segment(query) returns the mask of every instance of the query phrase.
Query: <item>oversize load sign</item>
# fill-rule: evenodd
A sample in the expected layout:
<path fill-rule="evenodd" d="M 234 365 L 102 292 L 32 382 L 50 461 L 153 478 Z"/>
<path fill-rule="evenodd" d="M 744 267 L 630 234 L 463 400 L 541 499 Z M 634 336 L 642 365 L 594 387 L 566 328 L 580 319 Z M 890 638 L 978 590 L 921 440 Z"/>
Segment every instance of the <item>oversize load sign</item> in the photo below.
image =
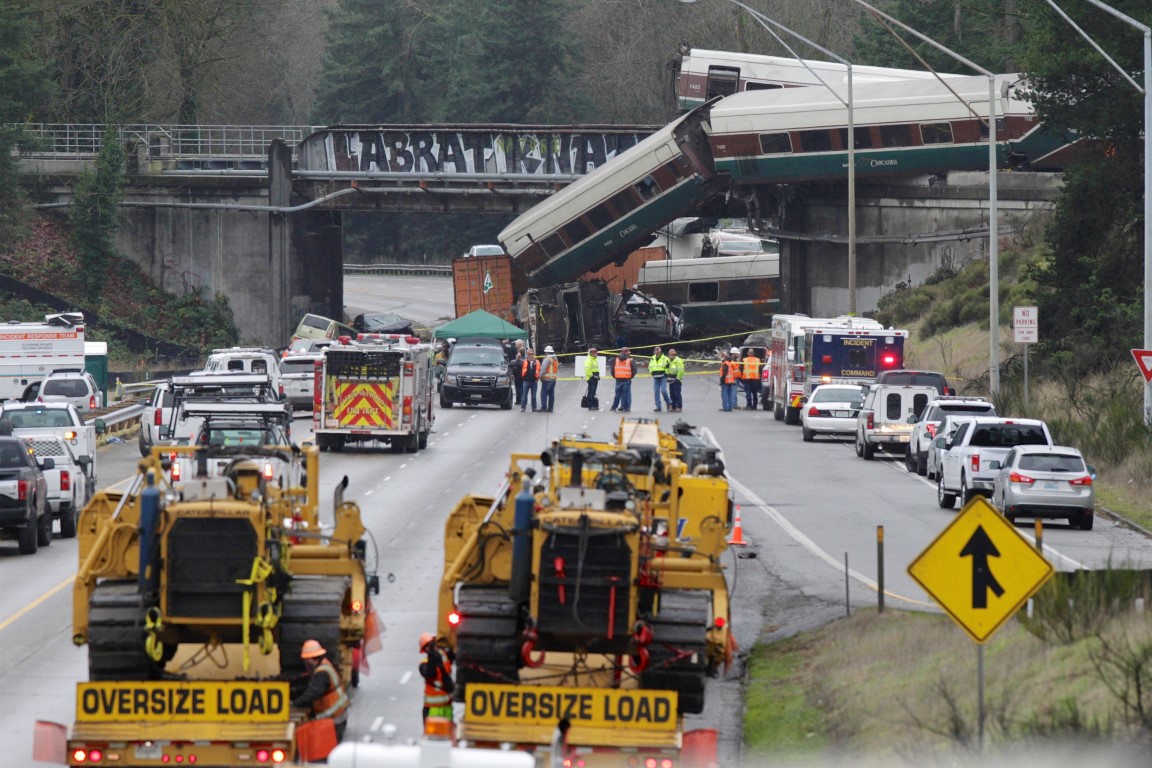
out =
<path fill-rule="evenodd" d="M 217 722 L 271 723 L 288 721 L 290 709 L 288 682 L 166 682 L 113 682 L 79 683 L 77 689 L 77 722 Z"/>
<path fill-rule="evenodd" d="M 627 690 L 504 685 L 470 683 L 467 688 L 465 721 L 474 724 L 521 724 L 525 726 L 554 726 L 561 718 L 566 718 L 575 726 L 672 731 L 676 729 L 678 700 L 676 691 L 631 689 Z"/>

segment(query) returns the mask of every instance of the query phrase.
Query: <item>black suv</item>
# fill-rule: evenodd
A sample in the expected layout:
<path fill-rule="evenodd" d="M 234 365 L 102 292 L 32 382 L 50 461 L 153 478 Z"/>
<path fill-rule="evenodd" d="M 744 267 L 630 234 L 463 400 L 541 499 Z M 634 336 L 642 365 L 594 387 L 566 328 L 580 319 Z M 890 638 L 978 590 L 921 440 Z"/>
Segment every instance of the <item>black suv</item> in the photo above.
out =
<path fill-rule="evenodd" d="M 440 391 L 440 405 L 444 408 L 451 408 L 453 404 L 495 404 L 506 410 L 511 409 L 513 404 L 513 383 L 504 349 L 497 340 L 460 340 L 453 348 L 447 360 L 443 381 Z"/>

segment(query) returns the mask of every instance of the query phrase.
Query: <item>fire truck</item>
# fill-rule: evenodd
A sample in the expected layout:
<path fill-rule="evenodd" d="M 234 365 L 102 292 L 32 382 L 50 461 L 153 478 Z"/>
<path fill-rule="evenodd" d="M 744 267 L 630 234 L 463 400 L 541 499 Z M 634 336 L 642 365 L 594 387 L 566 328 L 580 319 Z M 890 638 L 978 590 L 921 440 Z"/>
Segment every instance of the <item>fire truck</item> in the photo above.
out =
<path fill-rule="evenodd" d="M 313 411 L 313 429 L 317 447 L 321 450 L 341 451 L 349 443 L 387 443 L 393 452 L 415 452 L 426 447 L 434 419 L 432 404 L 435 390 L 431 347 L 415 337 L 395 334 L 360 334 L 355 341 L 346 336 L 324 350 L 323 358 L 316 363 Z"/>

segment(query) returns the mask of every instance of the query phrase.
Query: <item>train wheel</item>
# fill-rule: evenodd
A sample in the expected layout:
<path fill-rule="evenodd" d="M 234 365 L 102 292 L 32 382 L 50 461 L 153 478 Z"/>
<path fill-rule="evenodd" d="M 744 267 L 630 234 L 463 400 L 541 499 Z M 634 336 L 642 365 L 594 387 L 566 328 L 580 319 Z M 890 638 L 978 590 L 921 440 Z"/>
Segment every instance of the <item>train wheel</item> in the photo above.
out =
<path fill-rule="evenodd" d="M 707 594 L 686 590 L 662 590 L 659 599 L 658 612 L 646 621 L 654 637 L 648 646 L 649 660 L 647 667 L 641 672 L 640 683 L 643 688 L 678 691 L 679 712 L 696 714 L 703 711 L 707 662 L 706 630 L 711 618 L 710 599 Z"/>
<path fill-rule="evenodd" d="M 146 653 L 144 622 L 146 608 L 136 580 L 104 582 L 96 586 L 89 601 L 88 655 L 90 680 L 147 680 L 157 677 L 161 670 Z"/>
<path fill-rule="evenodd" d="M 282 613 L 278 624 L 281 673 L 288 678 L 304 675 L 306 671 L 300 653 L 301 646 L 307 639 L 315 639 L 323 645 L 333 663 L 340 667 L 344 660 L 340 628 L 343 601 L 348 588 L 348 580 L 344 577 L 294 578 L 283 600 Z"/>
<path fill-rule="evenodd" d="M 455 698 L 462 701 L 468 683 L 516 683 L 519 678 L 519 605 L 508 596 L 507 587 L 481 587 L 463 586 L 459 592 L 457 607 L 460 621 L 456 629 L 457 645 Z"/>

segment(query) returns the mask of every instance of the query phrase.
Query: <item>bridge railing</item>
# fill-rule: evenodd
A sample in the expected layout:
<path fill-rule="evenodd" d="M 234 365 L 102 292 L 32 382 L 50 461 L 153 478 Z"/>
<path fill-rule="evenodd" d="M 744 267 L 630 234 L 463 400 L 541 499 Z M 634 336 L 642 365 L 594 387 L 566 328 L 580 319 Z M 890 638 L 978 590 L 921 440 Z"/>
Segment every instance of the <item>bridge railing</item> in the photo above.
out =
<path fill-rule="evenodd" d="M 302 140 L 314 130 L 311 126 L 178 125 L 171 124 L 126 124 L 117 127 L 118 140 L 123 144 L 145 147 L 147 160 L 192 161 L 232 161 L 265 162 L 270 141 L 279 137 L 295 150 Z M 102 147 L 106 125 L 100 124 L 27 123 L 22 126 L 30 141 L 21 148 L 23 156 L 33 158 L 82 158 L 96 156 Z"/>
<path fill-rule="evenodd" d="M 449 265 L 385 264 L 343 264 L 345 274 L 378 274 L 413 275 L 450 276 L 453 268 Z"/>

